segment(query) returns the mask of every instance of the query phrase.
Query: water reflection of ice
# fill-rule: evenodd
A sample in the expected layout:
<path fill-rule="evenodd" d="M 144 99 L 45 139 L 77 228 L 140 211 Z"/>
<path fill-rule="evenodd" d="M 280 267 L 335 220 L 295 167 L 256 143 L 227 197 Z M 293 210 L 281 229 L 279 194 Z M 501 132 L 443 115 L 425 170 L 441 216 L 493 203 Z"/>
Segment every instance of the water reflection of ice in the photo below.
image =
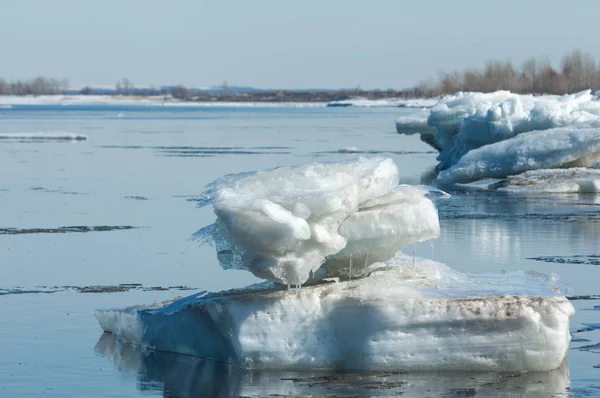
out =
<path fill-rule="evenodd" d="M 433 255 L 430 247 L 423 245 L 417 246 L 417 254 L 433 258 L 463 272 L 497 272 L 503 270 L 531 270 L 545 274 L 556 273 L 572 288 L 575 294 L 598 294 L 597 284 L 589 275 L 591 262 L 579 264 L 560 262 L 541 262 L 532 259 L 548 256 L 570 257 L 600 253 L 600 203 L 600 198 L 595 195 L 541 195 L 521 196 L 509 195 L 455 194 L 450 199 L 437 202 L 440 215 L 441 237 L 436 240 Z"/>
<path fill-rule="evenodd" d="M 558 394 L 569 394 L 570 378 L 568 366 L 565 362 L 560 368 L 549 372 L 537 372 L 521 374 L 440 372 L 414 373 L 382 372 L 358 373 L 343 373 L 328 371 L 307 372 L 271 371 L 251 372 L 223 363 L 184 355 L 144 350 L 135 345 L 118 340 L 114 335 L 105 333 L 99 338 L 94 351 L 112 360 L 121 371 L 137 374 L 138 389 L 143 392 L 161 392 L 166 396 L 188 397 L 197 396 L 215 397 L 307 396 L 390 396 L 395 395 L 418 396 L 487 396 L 546 397 Z"/>

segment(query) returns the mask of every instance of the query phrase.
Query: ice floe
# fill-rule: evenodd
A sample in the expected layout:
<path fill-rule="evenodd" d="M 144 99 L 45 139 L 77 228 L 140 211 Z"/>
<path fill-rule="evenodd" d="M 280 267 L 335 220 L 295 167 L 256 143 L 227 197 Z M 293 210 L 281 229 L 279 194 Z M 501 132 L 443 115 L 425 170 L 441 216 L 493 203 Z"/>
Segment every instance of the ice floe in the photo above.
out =
<path fill-rule="evenodd" d="M 469 151 L 450 167 L 440 172 L 437 178 L 438 183 L 446 184 L 471 182 L 487 178 L 500 178 L 521 173 L 532 170 L 545 169 L 554 169 L 574 167 L 593 167 L 600 159 L 600 128 L 589 129 L 556 128 L 548 130 L 536 131 L 521 134 L 513 138 L 480 147 Z M 563 172 L 558 172 L 560 176 L 565 176 Z M 546 171 L 547 176 L 553 172 Z"/>
<path fill-rule="evenodd" d="M 115 334 L 120 338 L 147 348 L 209 358 L 255 369 L 283 368 L 296 369 L 397 370 L 543 371 L 558 368 L 564 360 L 570 340 L 568 322 L 574 311 L 571 303 L 565 298 L 552 296 L 552 285 L 522 273 L 516 273 L 493 277 L 463 275 L 432 261 L 399 255 L 385 263 L 376 265 L 369 276 L 360 280 L 316 285 L 290 291 L 265 283 L 249 288 L 210 294 L 201 294 L 170 302 L 118 310 L 97 310 L 96 316 L 103 330 Z"/>
<path fill-rule="evenodd" d="M 421 134 L 421 139 L 440 151 L 437 158 L 439 175 L 438 182 L 445 185 L 475 181 L 487 178 L 503 178 L 530 170 L 578 167 L 594 167 L 600 159 L 600 100 L 587 89 L 578 93 L 561 96 L 538 96 L 513 94 L 507 91 L 499 91 L 491 93 L 459 93 L 445 98 L 427 112 L 427 123 L 423 112 L 403 117 L 396 121 L 397 131 L 402 134 Z"/>
<path fill-rule="evenodd" d="M 266 281 L 245 288 L 214 293 L 203 292 L 169 302 L 112 310 L 98 310 L 95 315 L 102 329 L 125 341 L 150 349 L 208 358 L 253 369 L 420 370 L 511 371 L 515 372 L 544 371 L 558 368 L 564 361 L 570 341 L 569 320 L 574 312 L 559 279 L 521 271 L 496 275 L 465 275 L 437 262 L 403 254 L 400 247 L 439 236 L 438 214 L 432 200 L 425 196 L 435 190 L 429 187 L 398 185 L 398 170 L 391 158 L 363 157 L 349 161 L 312 164 L 225 176 L 208 185 L 198 205 L 213 205 L 217 222 L 197 232 L 197 239 L 214 241 L 219 261 L 224 268 L 246 269 Z"/>

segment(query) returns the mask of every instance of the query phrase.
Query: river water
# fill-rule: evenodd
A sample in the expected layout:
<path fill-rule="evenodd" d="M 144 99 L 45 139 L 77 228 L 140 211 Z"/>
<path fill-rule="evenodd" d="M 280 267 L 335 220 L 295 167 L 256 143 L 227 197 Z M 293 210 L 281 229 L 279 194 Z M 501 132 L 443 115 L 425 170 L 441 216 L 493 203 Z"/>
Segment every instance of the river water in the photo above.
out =
<path fill-rule="evenodd" d="M 214 221 L 211 209 L 194 207 L 204 185 L 223 174 L 317 161 L 339 160 L 364 154 L 385 153 L 397 162 L 403 184 L 427 182 L 435 165 L 435 153 L 417 138 L 394 133 L 394 119 L 415 110 L 395 108 L 264 108 L 117 106 L 17 106 L 0 110 L 0 135 L 9 133 L 84 134 L 88 140 L 0 139 L 0 396 L 90 396 L 194 396 L 219 397 L 283 395 L 352 396 L 581 396 L 600 396 L 600 301 L 593 295 L 600 295 L 600 195 L 519 195 L 460 193 L 438 203 L 443 235 L 433 244 L 417 244 L 417 253 L 465 272 L 500 272 L 520 269 L 559 278 L 578 311 L 571 322 L 573 340 L 566 363 L 559 370 L 540 374 L 463 374 L 459 373 L 397 374 L 357 374 L 273 372 L 248 372 L 226 365 L 192 357 L 147 351 L 103 335 L 93 315 L 95 308 L 116 308 L 170 299 L 203 290 L 215 291 L 248 285 L 257 280 L 246 272 L 221 270 L 212 247 L 200 247 L 189 238 L 197 229 Z"/>

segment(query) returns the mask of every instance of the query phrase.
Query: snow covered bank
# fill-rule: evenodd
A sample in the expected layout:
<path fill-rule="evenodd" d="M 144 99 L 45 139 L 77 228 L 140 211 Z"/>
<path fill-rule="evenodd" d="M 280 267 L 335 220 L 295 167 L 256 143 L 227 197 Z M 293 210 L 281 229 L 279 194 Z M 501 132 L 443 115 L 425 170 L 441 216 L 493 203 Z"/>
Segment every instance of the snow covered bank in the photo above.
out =
<path fill-rule="evenodd" d="M 208 185 L 201 206 L 212 202 L 217 219 L 215 224 L 199 231 L 198 235 L 202 240 L 210 234 L 214 240 L 219 261 L 224 269 L 246 269 L 260 278 L 295 285 L 304 284 L 310 277 L 317 278 L 319 267 L 330 276 L 347 277 L 359 273 L 366 265 L 391 258 L 402 246 L 438 237 L 439 227 L 437 212 L 434 205 L 425 195 L 429 192 L 427 188 L 404 186 L 398 186 L 398 168 L 391 159 L 382 157 L 362 157 L 354 160 L 332 163 L 317 163 L 293 167 L 284 167 L 261 172 L 227 176 Z"/>
<path fill-rule="evenodd" d="M 68 133 L 50 133 L 40 132 L 38 133 L 0 133 L 0 140 L 25 141 L 43 141 L 47 140 L 52 141 L 69 141 L 73 140 L 78 141 L 87 140 L 87 135 Z"/>
<path fill-rule="evenodd" d="M 158 96 L 137 97 L 127 96 L 93 95 L 42 95 L 38 96 L 0 96 L 0 109 L 10 109 L 15 105 L 19 106 L 36 105 L 51 105 L 74 106 L 90 105 L 99 106 L 154 106 L 177 107 L 260 107 L 321 107 L 325 107 L 328 103 L 309 102 L 299 103 L 293 102 L 280 102 L 276 103 L 270 102 L 199 102 L 181 101 L 170 97 Z"/>
<path fill-rule="evenodd" d="M 402 134 L 419 133 L 424 141 L 440 151 L 438 158 L 439 182 L 443 184 L 462 183 L 488 178 L 501 178 L 526 171 L 544 168 L 593 167 L 600 159 L 600 101 L 587 90 L 575 94 L 560 96 L 543 96 L 519 95 L 504 91 L 489 93 L 460 93 L 446 97 L 430 110 L 427 116 L 427 129 L 422 112 L 411 118 L 402 117 L 396 122 L 397 131 Z"/>
<path fill-rule="evenodd" d="M 521 273 L 492 277 L 477 277 L 460 274 L 441 264 L 419 259 L 413 266 L 413 259 L 400 255 L 385 263 L 372 267 L 371 276 L 355 281 L 323 284 L 290 291 L 274 288 L 269 283 L 250 288 L 211 294 L 201 294 L 149 307 L 97 311 L 96 316 L 103 330 L 138 345 L 158 350 L 204 357 L 252 368 L 391 370 L 543 371 L 558 368 L 564 360 L 570 340 L 568 323 L 575 310 L 565 298 L 550 297 L 552 285 Z M 527 293 L 547 296 L 518 295 Z"/>
<path fill-rule="evenodd" d="M 358 97 L 345 100 L 333 101 L 329 102 L 327 105 L 331 107 L 394 107 L 417 108 L 430 108 L 439 102 L 439 98 L 425 98 L 403 99 L 398 98 L 376 99 L 370 99 Z"/>

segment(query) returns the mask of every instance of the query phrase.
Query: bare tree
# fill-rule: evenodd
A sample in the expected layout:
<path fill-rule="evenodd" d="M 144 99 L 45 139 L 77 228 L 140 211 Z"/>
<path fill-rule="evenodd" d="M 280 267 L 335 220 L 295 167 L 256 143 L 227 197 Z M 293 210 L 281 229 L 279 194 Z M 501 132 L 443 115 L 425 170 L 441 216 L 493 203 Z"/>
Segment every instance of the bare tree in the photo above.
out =
<path fill-rule="evenodd" d="M 189 98 L 189 92 L 187 88 L 182 85 L 178 85 L 176 86 L 171 88 L 171 94 L 174 98 L 178 99 L 185 100 Z"/>
<path fill-rule="evenodd" d="M 526 87 L 523 87 L 525 92 L 536 92 L 536 88 L 535 84 L 537 71 L 537 61 L 533 56 L 523 63 L 522 70 L 525 80 Z"/>

